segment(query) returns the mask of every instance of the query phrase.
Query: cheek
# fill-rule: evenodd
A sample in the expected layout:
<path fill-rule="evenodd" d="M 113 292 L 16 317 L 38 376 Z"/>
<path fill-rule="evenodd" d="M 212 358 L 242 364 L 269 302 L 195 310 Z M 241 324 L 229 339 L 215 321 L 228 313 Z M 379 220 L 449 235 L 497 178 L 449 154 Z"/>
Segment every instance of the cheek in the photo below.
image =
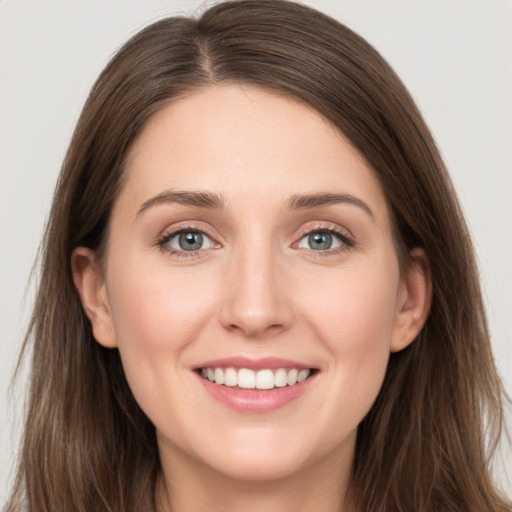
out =
<path fill-rule="evenodd" d="M 327 291 L 316 298 L 309 308 L 308 316 L 310 323 L 316 331 L 316 337 L 322 340 L 329 352 L 331 364 L 328 369 L 335 387 L 339 392 L 334 393 L 337 409 L 349 414 L 359 422 L 370 408 L 380 389 L 385 374 L 390 353 L 390 347 L 396 310 L 396 296 L 399 277 L 397 269 L 389 268 L 385 270 L 377 265 L 362 272 L 355 268 L 332 280 L 323 288 Z"/>
<path fill-rule="evenodd" d="M 398 285 L 398 271 L 391 268 L 379 270 L 379 265 L 372 268 L 361 269 L 357 268 L 347 269 L 334 276 L 327 276 L 324 282 L 315 281 L 317 291 L 307 307 L 312 321 L 328 340 L 332 351 L 341 354 L 346 351 L 356 354 L 360 350 L 384 344 L 389 347 L 395 316 Z"/>
<path fill-rule="evenodd" d="M 215 285 L 203 277 L 197 280 L 194 276 L 158 265 L 140 270 L 144 265 L 129 264 L 112 272 L 109 289 L 109 298 L 118 344 L 121 349 L 137 346 L 149 354 L 153 351 L 176 349 L 189 342 L 189 338 L 193 338 L 195 331 L 200 330 L 205 313 L 210 307 L 214 299 L 212 295 Z"/>
<path fill-rule="evenodd" d="M 127 379 L 137 401 L 148 414 L 153 407 L 152 402 L 156 400 L 155 390 L 169 390 L 170 379 L 177 388 L 184 376 L 180 366 L 181 356 L 188 346 L 196 340 L 210 317 L 212 297 L 205 293 L 198 293 L 198 289 L 191 282 L 160 268 L 150 268 L 143 271 L 129 270 L 138 266 L 132 265 L 114 270 L 111 275 L 109 291 L 109 299 L 117 342 Z M 213 289 L 203 281 L 202 286 L 205 290 Z"/>

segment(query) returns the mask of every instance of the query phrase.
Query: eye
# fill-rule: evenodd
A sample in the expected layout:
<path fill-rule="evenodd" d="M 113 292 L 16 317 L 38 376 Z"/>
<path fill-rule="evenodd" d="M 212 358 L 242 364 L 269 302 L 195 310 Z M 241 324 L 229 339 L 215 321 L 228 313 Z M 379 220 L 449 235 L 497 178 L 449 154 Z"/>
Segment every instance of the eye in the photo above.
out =
<path fill-rule="evenodd" d="M 211 238 L 203 232 L 195 230 L 181 230 L 166 235 L 157 243 L 163 248 L 169 250 L 174 253 L 185 252 L 194 252 L 214 247 L 215 244 Z"/>
<path fill-rule="evenodd" d="M 297 244 L 297 247 L 308 249 L 315 251 L 327 251 L 347 247 L 351 247 L 353 244 L 350 238 L 346 235 L 331 229 L 324 229 L 322 230 L 316 230 L 305 235 L 301 238 Z"/>

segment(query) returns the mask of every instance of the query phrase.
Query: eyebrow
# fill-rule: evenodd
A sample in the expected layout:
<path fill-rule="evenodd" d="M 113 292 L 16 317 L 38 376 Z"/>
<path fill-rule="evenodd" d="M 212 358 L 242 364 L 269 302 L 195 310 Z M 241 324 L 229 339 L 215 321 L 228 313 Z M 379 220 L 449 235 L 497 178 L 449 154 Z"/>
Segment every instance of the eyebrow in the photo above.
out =
<path fill-rule="evenodd" d="M 150 208 L 158 205 L 167 204 L 178 204 L 200 208 L 211 209 L 221 209 L 225 208 L 226 204 L 224 199 L 221 195 L 205 191 L 166 191 L 145 201 L 137 212 L 136 216 L 140 216 L 144 212 Z M 294 195 L 289 198 L 287 205 L 288 209 L 294 210 L 313 209 L 340 203 L 349 204 L 359 207 L 369 215 L 374 222 L 375 215 L 369 206 L 362 200 L 350 194 L 342 193 L 314 193 L 303 195 Z"/>
<path fill-rule="evenodd" d="M 374 222 L 375 220 L 375 215 L 369 206 L 362 200 L 350 194 L 340 193 L 312 193 L 314 194 L 300 195 L 294 195 L 288 200 L 288 209 L 312 209 L 341 203 L 353 205 L 359 207 L 369 215 Z"/>
<path fill-rule="evenodd" d="M 202 191 L 196 191 L 192 192 L 184 191 L 166 191 L 151 198 L 144 202 L 138 211 L 136 216 L 140 216 L 145 211 L 152 207 L 163 204 L 172 204 L 172 203 L 201 208 L 214 209 L 221 209 L 225 207 L 225 202 L 221 196 L 210 192 Z"/>

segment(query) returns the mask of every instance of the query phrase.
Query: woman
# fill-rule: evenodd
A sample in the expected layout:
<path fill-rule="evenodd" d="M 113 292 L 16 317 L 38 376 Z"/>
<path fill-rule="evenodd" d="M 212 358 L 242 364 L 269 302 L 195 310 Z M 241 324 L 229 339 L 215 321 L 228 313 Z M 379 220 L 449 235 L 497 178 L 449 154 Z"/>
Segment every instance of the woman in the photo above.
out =
<path fill-rule="evenodd" d="M 197 20 L 170 17 L 142 30 L 119 51 L 97 81 L 85 106 L 66 157 L 47 231 L 39 293 L 27 342 L 34 348 L 31 393 L 18 479 L 8 509 L 59 510 L 245 510 L 456 511 L 511 510 L 490 482 L 484 432 L 490 432 L 490 446 L 499 438 L 502 392 L 493 364 L 473 254 L 465 224 L 435 144 L 403 85 L 382 58 L 361 38 L 324 15 L 301 5 L 271 0 L 225 2 L 208 10 Z"/>

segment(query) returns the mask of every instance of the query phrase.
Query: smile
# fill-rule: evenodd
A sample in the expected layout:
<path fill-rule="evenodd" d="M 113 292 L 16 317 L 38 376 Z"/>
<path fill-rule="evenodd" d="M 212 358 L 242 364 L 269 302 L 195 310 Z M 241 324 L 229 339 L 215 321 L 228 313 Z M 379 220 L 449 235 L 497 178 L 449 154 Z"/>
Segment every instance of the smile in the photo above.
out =
<path fill-rule="evenodd" d="M 314 368 L 300 362 L 280 358 L 268 357 L 260 359 L 255 359 L 244 357 L 230 357 L 206 362 L 193 368 L 199 382 L 203 388 L 216 402 L 242 413 L 269 413 L 295 401 L 305 394 L 310 389 L 320 372 L 318 368 Z"/>
<path fill-rule="evenodd" d="M 258 390 L 270 390 L 276 388 L 283 388 L 289 386 L 293 386 L 306 380 L 312 373 L 311 369 L 288 368 L 266 369 L 261 369 L 257 371 L 245 368 L 236 369 L 232 367 L 225 368 L 221 367 L 209 367 L 199 369 L 200 375 L 204 378 L 215 384 L 229 387 L 247 390 L 255 389 Z"/>

